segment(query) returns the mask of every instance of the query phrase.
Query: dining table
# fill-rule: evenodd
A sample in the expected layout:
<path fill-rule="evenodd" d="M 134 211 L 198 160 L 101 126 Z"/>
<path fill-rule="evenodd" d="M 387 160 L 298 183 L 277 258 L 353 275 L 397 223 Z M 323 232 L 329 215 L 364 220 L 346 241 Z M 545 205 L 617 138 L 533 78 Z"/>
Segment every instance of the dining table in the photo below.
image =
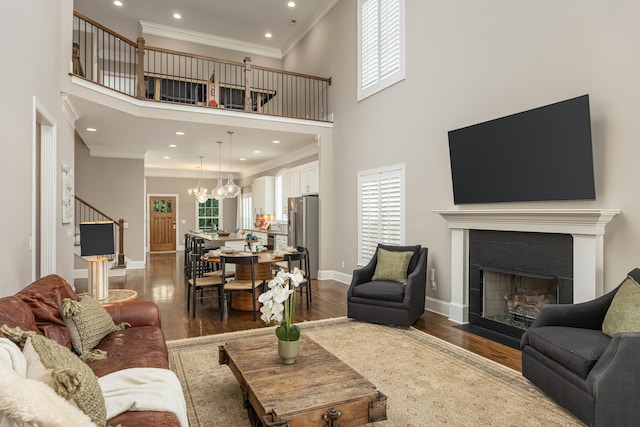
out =
<path fill-rule="evenodd" d="M 222 255 L 229 257 L 247 256 L 258 255 L 258 263 L 254 265 L 254 273 L 256 285 L 256 295 L 261 294 L 259 287 L 264 282 L 270 281 L 273 277 L 272 264 L 284 261 L 284 256 L 280 255 L 279 251 L 267 250 L 255 252 L 242 251 L 222 253 L 221 255 L 215 255 L 207 254 L 203 255 L 203 259 L 212 263 L 220 263 Z M 252 294 L 248 290 L 247 292 L 236 292 L 231 303 L 231 308 L 240 311 L 253 311 Z M 243 264 L 234 264 L 235 268 L 235 278 L 239 280 L 251 280 L 251 265 Z"/>

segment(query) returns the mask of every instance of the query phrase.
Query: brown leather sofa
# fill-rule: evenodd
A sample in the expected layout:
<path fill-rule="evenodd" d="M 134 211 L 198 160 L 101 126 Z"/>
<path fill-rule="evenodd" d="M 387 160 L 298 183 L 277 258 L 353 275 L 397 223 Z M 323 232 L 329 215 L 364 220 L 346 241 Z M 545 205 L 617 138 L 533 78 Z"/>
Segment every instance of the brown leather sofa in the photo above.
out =
<path fill-rule="evenodd" d="M 126 368 L 150 367 L 169 369 L 168 352 L 162 331 L 158 306 L 152 301 L 134 301 L 123 303 L 108 304 L 104 306 L 116 323 L 127 322 L 132 326 L 120 331 L 113 332 L 102 340 L 96 347 L 107 352 L 107 359 L 88 363 L 92 370 L 99 377 Z M 0 325 L 6 324 L 11 327 L 16 327 L 37 332 L 71 349 L 71 343 L 69 333 L 60 314 L 63 300 L 67 297 L 77 301 L 79 298 L 65 279 L 56 275 L 49 275 L 34 282 L 13 296 L 0 298 Z M 107 421 L 108 426 L 160 426 L 164 427 L 179 426 L 178 418 L 171 412 L 142 411 L 138 412 L 128 411 Z"/>

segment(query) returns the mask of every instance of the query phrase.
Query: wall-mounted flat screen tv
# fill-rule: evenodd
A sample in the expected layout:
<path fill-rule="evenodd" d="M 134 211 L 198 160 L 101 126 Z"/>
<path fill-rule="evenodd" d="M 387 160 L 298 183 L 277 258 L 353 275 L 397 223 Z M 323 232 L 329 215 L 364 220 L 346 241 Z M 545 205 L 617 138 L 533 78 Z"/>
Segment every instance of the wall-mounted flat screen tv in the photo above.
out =
<path fill-rule="evenodd" d="M 589 101 L 588 95 L 578 97 L 448 132 L 454 200 L 454 204 L 531 201 L 583 200 L 595 200 L 595 191 Z"/>
<path fill-rule="evenodd" d="M 100 221 L 96 222 L 86 222 L 80 223 L 80 236 L 81 256 L 109 255 L 115 253 L 114 232 L 114 223 L 110 221 Z"/>

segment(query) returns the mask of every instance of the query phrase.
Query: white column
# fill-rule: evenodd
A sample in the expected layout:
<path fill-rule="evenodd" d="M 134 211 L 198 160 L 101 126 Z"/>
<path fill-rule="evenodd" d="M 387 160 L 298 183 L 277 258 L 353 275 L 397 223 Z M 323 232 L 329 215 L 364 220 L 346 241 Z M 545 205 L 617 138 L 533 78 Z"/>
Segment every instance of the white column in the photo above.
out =
<path fill-rule="evenodd" d="M 449 319 L 455 322 L 462 323 L 468 323 L 468 229 L 451 229 L 451 301 L 449 307 Z"/>
<path fill-rule="evenodd" d="M 578 303 L 592 300 L 604 294 L 604 249 L 603 234 L 589 235 L 573 234 L 573 302 Z"/>

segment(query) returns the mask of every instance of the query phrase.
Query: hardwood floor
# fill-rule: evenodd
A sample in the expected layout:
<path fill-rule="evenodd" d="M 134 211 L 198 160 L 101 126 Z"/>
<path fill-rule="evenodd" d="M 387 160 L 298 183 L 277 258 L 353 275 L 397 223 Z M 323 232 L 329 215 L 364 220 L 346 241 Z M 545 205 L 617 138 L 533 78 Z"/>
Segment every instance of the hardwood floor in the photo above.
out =
<path fill-rule="evenodd" d="M 183 252 L 161 253 L 148 255 L 146 270 L 130 270 L 124 277 L 110 277 L 110 289 L 132 289 L 138 291 L 138 299 L 155 301 L 160 307 L 163 331 L 167 340 L 172 340 L 254 328 L 266 327 L 261 320 L 253 321 L 250 312 L 231 311 L 225 320 L 221 321 L 216 298 L 198 302 L 196 319 L 191 319 L 186 310 L 186 289 L 183 277 Z M 517 350 L 461 330 L 454 328 L 456 324 L 443 315 L 427 311 L 413 326 L 420 330 L 516 370 L 521 372 L 521 353 Z M 299 303 L 295 313 L 295 321 L 314 320 L 346 316 L 346 293 L 348 285 L 332 280 L 314 281 L 312 285 L 313 302 L 308 310 L 303 298 L 298 298 Z M 76 292 L 86 291 L 87 279 L 75 279 Z"/>

